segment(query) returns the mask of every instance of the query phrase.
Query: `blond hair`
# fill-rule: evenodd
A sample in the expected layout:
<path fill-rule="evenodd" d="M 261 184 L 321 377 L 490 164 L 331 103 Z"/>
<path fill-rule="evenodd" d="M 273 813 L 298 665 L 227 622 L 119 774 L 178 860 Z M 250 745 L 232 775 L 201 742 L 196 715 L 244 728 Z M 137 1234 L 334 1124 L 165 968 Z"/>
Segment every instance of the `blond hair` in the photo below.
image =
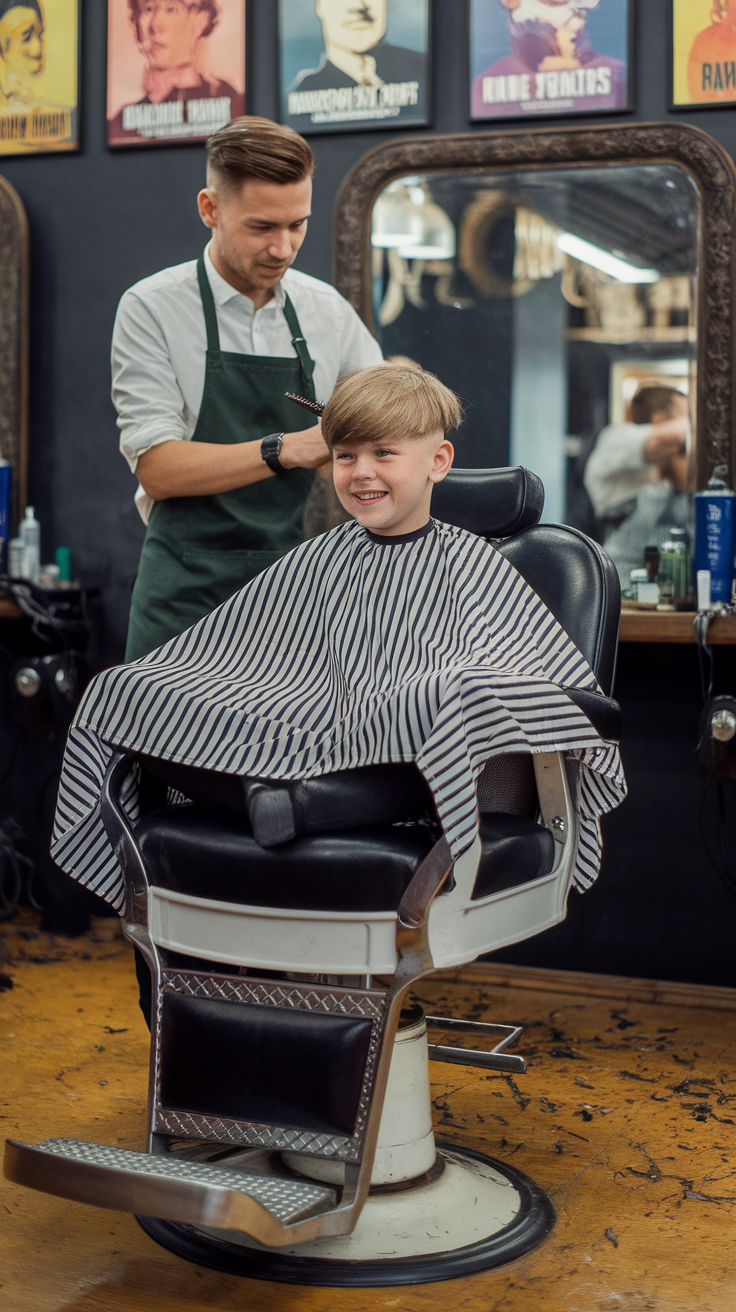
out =
<path fill-rule="evenodd" d="M 384 363 L 353 373 L 339 382 L 325 408 L 322 419 L 322 432 L 329 449 L 337 444 L 348 445 L 365 441 L 384 441 L 401 437 L 421 437 L 440 431 L 445 433 L 459 426 L 463 417 L 463 409 L 456 395 L 435 376 L 417 365 L 398 363 Z"/>

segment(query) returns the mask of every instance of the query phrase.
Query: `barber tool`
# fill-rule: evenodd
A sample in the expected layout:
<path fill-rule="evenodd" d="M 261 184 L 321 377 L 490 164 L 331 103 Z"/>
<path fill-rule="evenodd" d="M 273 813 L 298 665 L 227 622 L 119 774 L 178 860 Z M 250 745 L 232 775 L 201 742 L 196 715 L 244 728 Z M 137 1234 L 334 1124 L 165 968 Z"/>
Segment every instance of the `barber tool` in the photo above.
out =
<path fill-rule="evenodd" d="M 286 397 L 310 412 L 321 417 L 326 406 L 288 391 L 284 393 Z"/>
<path fill-rule="evenodd" d="M 731 599 L 734 558 L 734 506 L 736 496 L 728 487 L 726 481 L 728 471 L 726 466 L 718 466 L 713 472 L 705 490 L 695 494 L 696 519 L 696 570 L 711 570 L 711 599 L 713 603 L 721 602 L 728 603 Z"/>

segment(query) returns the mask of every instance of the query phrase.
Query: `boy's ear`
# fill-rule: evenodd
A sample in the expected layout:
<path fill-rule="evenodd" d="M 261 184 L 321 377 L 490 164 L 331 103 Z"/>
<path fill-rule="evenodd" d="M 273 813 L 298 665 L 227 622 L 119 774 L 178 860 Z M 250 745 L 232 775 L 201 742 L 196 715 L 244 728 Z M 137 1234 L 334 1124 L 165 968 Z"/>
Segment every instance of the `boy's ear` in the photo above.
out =
<path fill-rule="evenodd" d="M 454 458 L 454 448 L 451 442 L 445 437 L 436 450 L 433 461 L 433 466 L 429 476 L 432 483 L 438 483 L 444 479 L 452 466 Z"/>

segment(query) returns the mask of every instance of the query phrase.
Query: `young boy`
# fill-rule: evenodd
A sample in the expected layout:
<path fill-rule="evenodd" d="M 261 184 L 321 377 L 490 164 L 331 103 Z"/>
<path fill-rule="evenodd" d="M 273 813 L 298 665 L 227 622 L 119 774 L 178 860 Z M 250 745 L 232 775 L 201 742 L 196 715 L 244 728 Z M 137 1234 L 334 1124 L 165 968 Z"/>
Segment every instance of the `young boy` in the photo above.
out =
<path fill-rule="evenodd" d="M 233 781 L 246 781 L 242 805 L 226 805 L 249 811 L 257 840 L 274 843 L 297 832 L 391 819 L 391 787 L 372 813 L 361 802 L 324 817 L 313 801 L 323 776 L 372 770 L 372 779 L 390 779 L 390 769 L 412 762 L 429 787 L 440 822 L 455 857 L 472 842 L 477 826 L 476 779 L 490 757 L 502 753 L 568 750 L 581 760 L 579 884 L 587 886 L 598 872 L 598 816 L 623 800 L 624 788 L 617 748 L 602 741 L 563 689 L 597 687 L 592 672 L 552 615 L 505 558 L 483 539 L 430 518 L 431 489 L 449 472 L 454 452 L 446 434 L 462 420 L 458 400 L 438 379 L 418 368 L 383 364 L 340 381 L 324 411 L 321 429 L 332 452 L 336 494 L 354 519 L 296 548 L 199 623 L 138 662 L 104 672 L 91 683 L 70 731 L 59 796 L 53 853 L 61 866 L 119 907 L 124 899 L 121 875 L 100 819 L 98 795 L 111 753 L 121 747 L 153 759 L 175 787 L 181 766 L 227 775 L 218 795 L 233 797 Z M 189 775 L 183 790 L 191 797 L 212 785 L 212 774 Z M 128 803 L 132 819 L 138 812 L 134 787 Z"/>

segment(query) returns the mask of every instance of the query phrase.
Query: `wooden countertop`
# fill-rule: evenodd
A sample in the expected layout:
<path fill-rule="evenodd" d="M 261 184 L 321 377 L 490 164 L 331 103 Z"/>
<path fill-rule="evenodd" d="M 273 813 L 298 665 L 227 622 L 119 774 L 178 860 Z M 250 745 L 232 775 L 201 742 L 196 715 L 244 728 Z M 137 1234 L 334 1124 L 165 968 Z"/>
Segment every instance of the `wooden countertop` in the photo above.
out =
<path fill-rule="evenodd" d="M 696 640 L 693 631 L 694 612 L 662 612 L 651 610 L 636 610 L 624 608 L 622 612 L 619 640 L 625 642 L 687 643 L 694 644 Z M 714 644 L 736 644 L 736 615 L 714 616 L 708 630 L 708 642 Z"/>

